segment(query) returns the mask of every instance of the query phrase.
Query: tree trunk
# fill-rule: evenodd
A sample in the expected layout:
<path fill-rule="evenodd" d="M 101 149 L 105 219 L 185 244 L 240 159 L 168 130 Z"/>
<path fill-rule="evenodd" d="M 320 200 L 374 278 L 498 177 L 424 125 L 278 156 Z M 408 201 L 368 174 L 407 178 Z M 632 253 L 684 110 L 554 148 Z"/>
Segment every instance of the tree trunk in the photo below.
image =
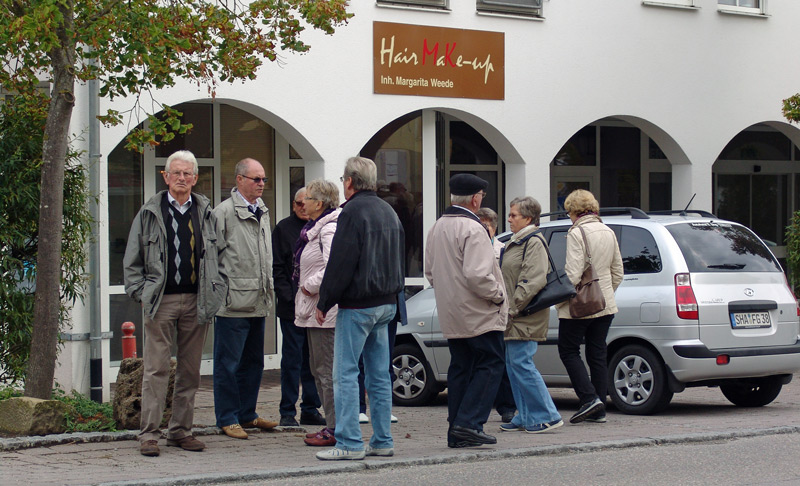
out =
<path fill-rule="evenodd" d="M 67 0 L 58 4 L 63 15 L 64 23 L 58 30 L 61 45 L 49 53 L 53 75 L 53 89 L 44 133 L 40 207 L 33 328 L 30 355 L 25 382 L 25 396 L 48 400 L 51 396 L 57 355 L 60 307 L 61 251 L 63 216 L 63 198 L 65 166 L 71 117 L 75 99 L 74 95 L 75 73 L 74 67 L 75 53 L 74 42 L 71 37 L 73 18 L 73 0 Z"/>

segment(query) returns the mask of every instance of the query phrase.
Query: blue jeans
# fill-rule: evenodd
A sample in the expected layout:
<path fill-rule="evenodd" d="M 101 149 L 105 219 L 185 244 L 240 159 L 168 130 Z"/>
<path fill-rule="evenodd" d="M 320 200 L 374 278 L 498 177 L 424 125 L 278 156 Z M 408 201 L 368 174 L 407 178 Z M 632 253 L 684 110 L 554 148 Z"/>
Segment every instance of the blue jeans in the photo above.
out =
<path fill-rule="evenodd" d="M 264 366 L 264 339 L 265 317 L 240 318 L 216 317 L 214 332 L 214 368 L 213 373 L 215 414 L 218 427 L 248 422 L 257 418 L 256 407 Z"/>
<path fill-rule="evenodd" d="M 334 347 L 334 362 L 333 369 L 336 422 L 335 436 L 337 448 L 345 450 L 364 450 L 361 429 L 358 421 L 359 407 L 358 377 L 359 371 L 359 357 L 363 355 L 365 374 L 365 386 L 370 399 L 373 434 L 370 440 L 370 446 L 374 448 L 393 448 L 393 442 L 390 428 L 391 406 L 391 384 L 387 370 L 389 359 L 389 351 L 387 326 L 396 313 L 396 305 L 388 304 L 374 307 L 361 309 L 338 309 Z"/>
<path fill-rule="evenodd" d="M 280 325 L 283 339 L 281 350 L 282 355 L 280 366 L 281 398 L 279 408 L 281 417 L 296 417 L 296 405 L 300 392 L 299 388 L 302 384 L 302 398 L 300 406 L 301 414 L 316 415 L 321 404 L 314 378 L 309 368 L 309 354 L 305 328 L 295 326 L 293 320 L 285 319 L 280 319 Z"/>
<path fill-rule="evenodd" d="M 512 425 L 527 427 L 554 421 L 561 419 L 540 373 L 534 363 L 533 358 L 538 348 L 538 343 L 534 341 L 509 340 L 505 342 L 506 369 L 508 373 L 515 402 L 519 411 L 512 421 Z"/>

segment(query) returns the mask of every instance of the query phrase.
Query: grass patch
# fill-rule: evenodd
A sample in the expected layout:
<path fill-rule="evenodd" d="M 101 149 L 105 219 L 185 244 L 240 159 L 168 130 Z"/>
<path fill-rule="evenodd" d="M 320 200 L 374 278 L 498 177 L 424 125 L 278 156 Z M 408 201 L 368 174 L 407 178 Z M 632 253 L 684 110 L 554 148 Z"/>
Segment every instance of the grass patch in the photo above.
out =
<path fill-rule="evenodd" d="M 97 403 L 86 396 L 75 391 L 68 394 L 57 385 L 51 399 L 61 401 L 69 406 L 69 411 L 66 415 L 66 432 L 83 432 L 116 431 L 116 424 L 113 418 L 113 409 L 111 403 Z M 23 396 L 23 390 L 8 386 L 0 389 L 0 400 Z"/>

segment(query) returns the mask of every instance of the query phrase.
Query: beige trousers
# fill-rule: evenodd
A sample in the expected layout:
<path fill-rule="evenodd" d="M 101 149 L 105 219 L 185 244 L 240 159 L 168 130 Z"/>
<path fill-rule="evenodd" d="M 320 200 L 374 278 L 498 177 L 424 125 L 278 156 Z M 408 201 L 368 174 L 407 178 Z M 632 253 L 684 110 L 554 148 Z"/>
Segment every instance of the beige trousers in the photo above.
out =
<path fill-rule="evenodd" d="M 195 397 L 200 381 L 200 371 L 201 357 L 208 326 L 197 324 L 197 294 L 169 294 L 163 296 L 157 312 L 153 319 L 145 318 L 144 327 L 145 341 L 144 345 L 141 414 L 139 441 L 157 440 L 161 437 L 160 426 L 166 402 L 174 331 L 177 348 L 177 364 L 172 405 L 172 416 L 170 420 L 167 435 L 168 439 L 180 439 L 192 434 Z"/>
<path fill-rule="evenodd" d="M 333 370 L 334 350 L 335 328 L 318 328 L 306 327 L 309 350 L 309 367 L 315 379 L 315 383 L 323 406 L 327 428 L 335 431 L 336 420 L 335 415 L 333 379 L 332 374 Z"/>

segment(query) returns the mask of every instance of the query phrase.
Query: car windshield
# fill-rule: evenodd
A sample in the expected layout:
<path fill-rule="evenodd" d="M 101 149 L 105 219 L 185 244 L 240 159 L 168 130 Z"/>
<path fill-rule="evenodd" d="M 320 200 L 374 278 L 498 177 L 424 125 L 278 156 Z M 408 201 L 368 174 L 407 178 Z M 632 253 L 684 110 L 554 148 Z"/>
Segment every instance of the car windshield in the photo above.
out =
<path fill-rule="evenodd" d="M 778 262 L 765 245 L 748 229 L 738 225 L 722 222 L 692 222 L 665 226 L 678 244 L 685 258 L 690 272 L 768 272 L 781 271 Z"/>

